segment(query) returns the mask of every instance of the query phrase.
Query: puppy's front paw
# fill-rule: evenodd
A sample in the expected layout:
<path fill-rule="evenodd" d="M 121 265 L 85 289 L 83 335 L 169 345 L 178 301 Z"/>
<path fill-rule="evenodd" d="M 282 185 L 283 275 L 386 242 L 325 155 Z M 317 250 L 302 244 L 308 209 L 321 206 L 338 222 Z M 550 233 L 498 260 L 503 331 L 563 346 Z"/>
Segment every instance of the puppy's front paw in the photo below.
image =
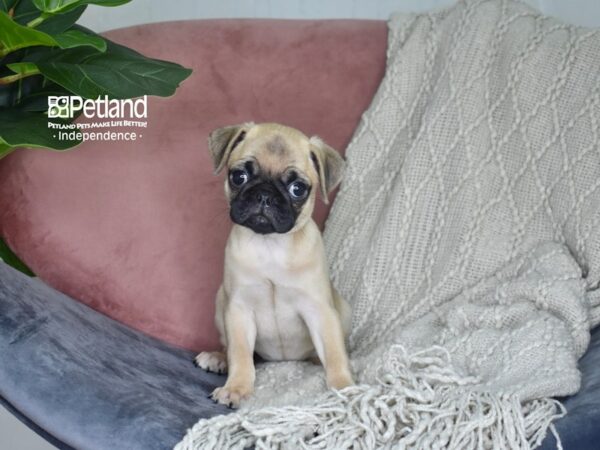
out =
<path fill-rule="evenodd" d="M 211 396 L 214 401 L 232 408 L 238 408 L 241 401 L 245 399 L 250 395 L 251 395 L 253 390 L 252 387 L 242 386 L 231 386 L 231 387 L 226 384 L 225 386 L 217 388 L 214 390 Z"/>
<path fill-rule="evenodd" d="M 354 384 L 352 377 L 349 372 L 341 372 L 328 375 L 327 380 L 327 384 L 329 388 L 335 389 L 339 390 Z"/>
<path fill-rule="evenodd" d="M 207 371 L 217 373 L 227 373 L 227 360 L 226 355 L 222 352 L 201 352 L 195 357 L 194 361 L 197 366 Z"/>

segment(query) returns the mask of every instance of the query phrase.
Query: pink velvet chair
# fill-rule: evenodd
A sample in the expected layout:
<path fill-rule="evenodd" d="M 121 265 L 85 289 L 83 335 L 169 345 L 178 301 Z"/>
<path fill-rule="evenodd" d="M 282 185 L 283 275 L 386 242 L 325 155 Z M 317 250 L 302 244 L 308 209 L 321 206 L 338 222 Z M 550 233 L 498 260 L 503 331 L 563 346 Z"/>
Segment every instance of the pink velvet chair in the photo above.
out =
<path fill-rule="evenodd" d="M 384 71 L 387 30 L 384 21 L 308 21 L 218 20 L 166 23 L 135 27 L 107 33 L 110 38 L 154 57 L 173 60 L 195 71 L 172 98 L 151 98 L 148 115 L 149 127 L 138 141 L 129 143 L 89 142 L 72 151 L 61 154 L 31 149 L 17 152 L 0 163 L 0 233 L 42 280 L 93 308 L 135 328 L 176 345 L 195 350 L 213 348 L 219 344 L 213 324 L 213 298 L 221 278 L 224 243 L 230 226 L 221 178 L 213 176 L 206 143 L 208 133 L 216 127 L 248 121 L 276 121 L 299 128 L 309 135 L 317 134 L 336 149 L 343 151 L 378 85 Z M 322 225 L 327 210 L 322 205 L 315 214 Z"/>
<path fill-rule="evenodd" d="M 209 132 L 217 127 L 251 120 L 280 122 L 317 135 L 342 153 L 384 74 L 387 30 L 384 21 L 357 21 L 210 20 L 153 24 L 109 32 L 106 36 L 152 57 L 172 60 L 195 70 L 171 99 L 150 98 L 148 115 L 149 127 L 135 143 L 90 142 L 73 151 L 59 153 L 37 150 L 19 150 L 0 162 L 0 234 L 44 282 L 70 297 L 56 293 L 38 281 L 31 282 L 2 266 L 0 284 L 17 283 L 13 298 L 0 298 L 0 317 L 15 318 L 0 327 L 0 353 L 12 363 L 0 365 L 0 397 L 14 412 L 56 444 L 82 448 L 166 448 L 175 444 L 198 418 L 226 412 L 205 397 L 223 379 L 193 368 L 191 351 L 216 348 L 219 342 L 213 323 L 215 293 L 222 276 L 223 251 L 230 224 L 223 192 L 223 178 L 213 176 L 206 143 Z M 323 224 L 327 211 L 321 203 L 315 214 L 318 222 Z"/>

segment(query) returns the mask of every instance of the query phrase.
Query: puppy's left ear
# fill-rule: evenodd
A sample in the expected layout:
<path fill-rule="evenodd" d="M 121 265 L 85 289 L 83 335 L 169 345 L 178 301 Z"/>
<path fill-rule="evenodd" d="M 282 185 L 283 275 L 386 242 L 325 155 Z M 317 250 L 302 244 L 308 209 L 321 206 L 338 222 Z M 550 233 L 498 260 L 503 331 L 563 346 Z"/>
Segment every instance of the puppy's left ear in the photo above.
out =
<path fill-rule="evenodd" d="M 325 204 L 329 204 L 328 195 L 340 182 L 344 173 L 345 162 L 341 155 L 335 150 L 324 142 L 317 136 L 310 137 L 311 158 L 319 177 L 319 182 L 322 198 Z"/>
<path fill-rule="evenodd" d="M 250 122 L 238 125 L 235 125 L 219 128 L 211 132 L 208 138 L 208 146 L 212 158 L 214 169 L 214 173 L 217 174 L 221 171 L 226 164 L 232 151 L 243 141 L 247 132 L 254 124 Z"/>

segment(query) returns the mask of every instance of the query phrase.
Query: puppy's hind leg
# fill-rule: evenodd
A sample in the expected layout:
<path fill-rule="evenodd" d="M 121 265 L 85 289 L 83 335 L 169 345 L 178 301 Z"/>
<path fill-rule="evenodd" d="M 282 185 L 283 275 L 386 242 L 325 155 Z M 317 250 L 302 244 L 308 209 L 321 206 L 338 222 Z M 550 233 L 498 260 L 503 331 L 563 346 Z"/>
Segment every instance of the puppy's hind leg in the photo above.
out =
<path fill-rule="evenodd" d="M 227 372 L 227 361 L 226 352 L 216 351 L 214 352 L 201 352 L 195 357 L 194 362 L 198 367 L 207 371 L 222 374 Z"/>
<path fill-rule="evenodd" d="M 333 299 L 333 303 L 334 307 L 338 312 L 344 335 L 344 337 L 348 337 L 350 333 L 352 318 L 352 311 L 351 307 L 340 295 L 335 288 L 331 285 Z"/>
<path fill-rule="evenodd" d="M 325 369 L 326 374 L 327 384 L 330 388 L 341 389 L 353 384 L 348 358 L 345 348 L 344 339 L 344 331 L 336 309 L 330 305 L 323 305 L 316 314 L 305 314 L 304 319 L 307 326 L 317 353 Z"/>

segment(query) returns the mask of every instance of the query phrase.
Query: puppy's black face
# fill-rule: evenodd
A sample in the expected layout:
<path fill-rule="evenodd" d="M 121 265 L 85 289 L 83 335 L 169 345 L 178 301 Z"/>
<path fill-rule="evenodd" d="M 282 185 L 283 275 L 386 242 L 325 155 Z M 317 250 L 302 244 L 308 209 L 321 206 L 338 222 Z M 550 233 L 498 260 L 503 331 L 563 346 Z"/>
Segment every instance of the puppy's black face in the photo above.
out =
<path fill-rule="evenodd" d="M 309 195 L 311 188 L 307 178 L 302 176 L 297 170 L 290 169 L 283 173 L 277 175 L 262 173 L 258 164 L 254 161 L 245 161 L 237 164 L 229 169 L 228 183 L 231 191 L 230 200 L 230 217 L 234 223 L 247 227 L 260 234 L 279 233 L 286 233 L 292 229 Z"/>

